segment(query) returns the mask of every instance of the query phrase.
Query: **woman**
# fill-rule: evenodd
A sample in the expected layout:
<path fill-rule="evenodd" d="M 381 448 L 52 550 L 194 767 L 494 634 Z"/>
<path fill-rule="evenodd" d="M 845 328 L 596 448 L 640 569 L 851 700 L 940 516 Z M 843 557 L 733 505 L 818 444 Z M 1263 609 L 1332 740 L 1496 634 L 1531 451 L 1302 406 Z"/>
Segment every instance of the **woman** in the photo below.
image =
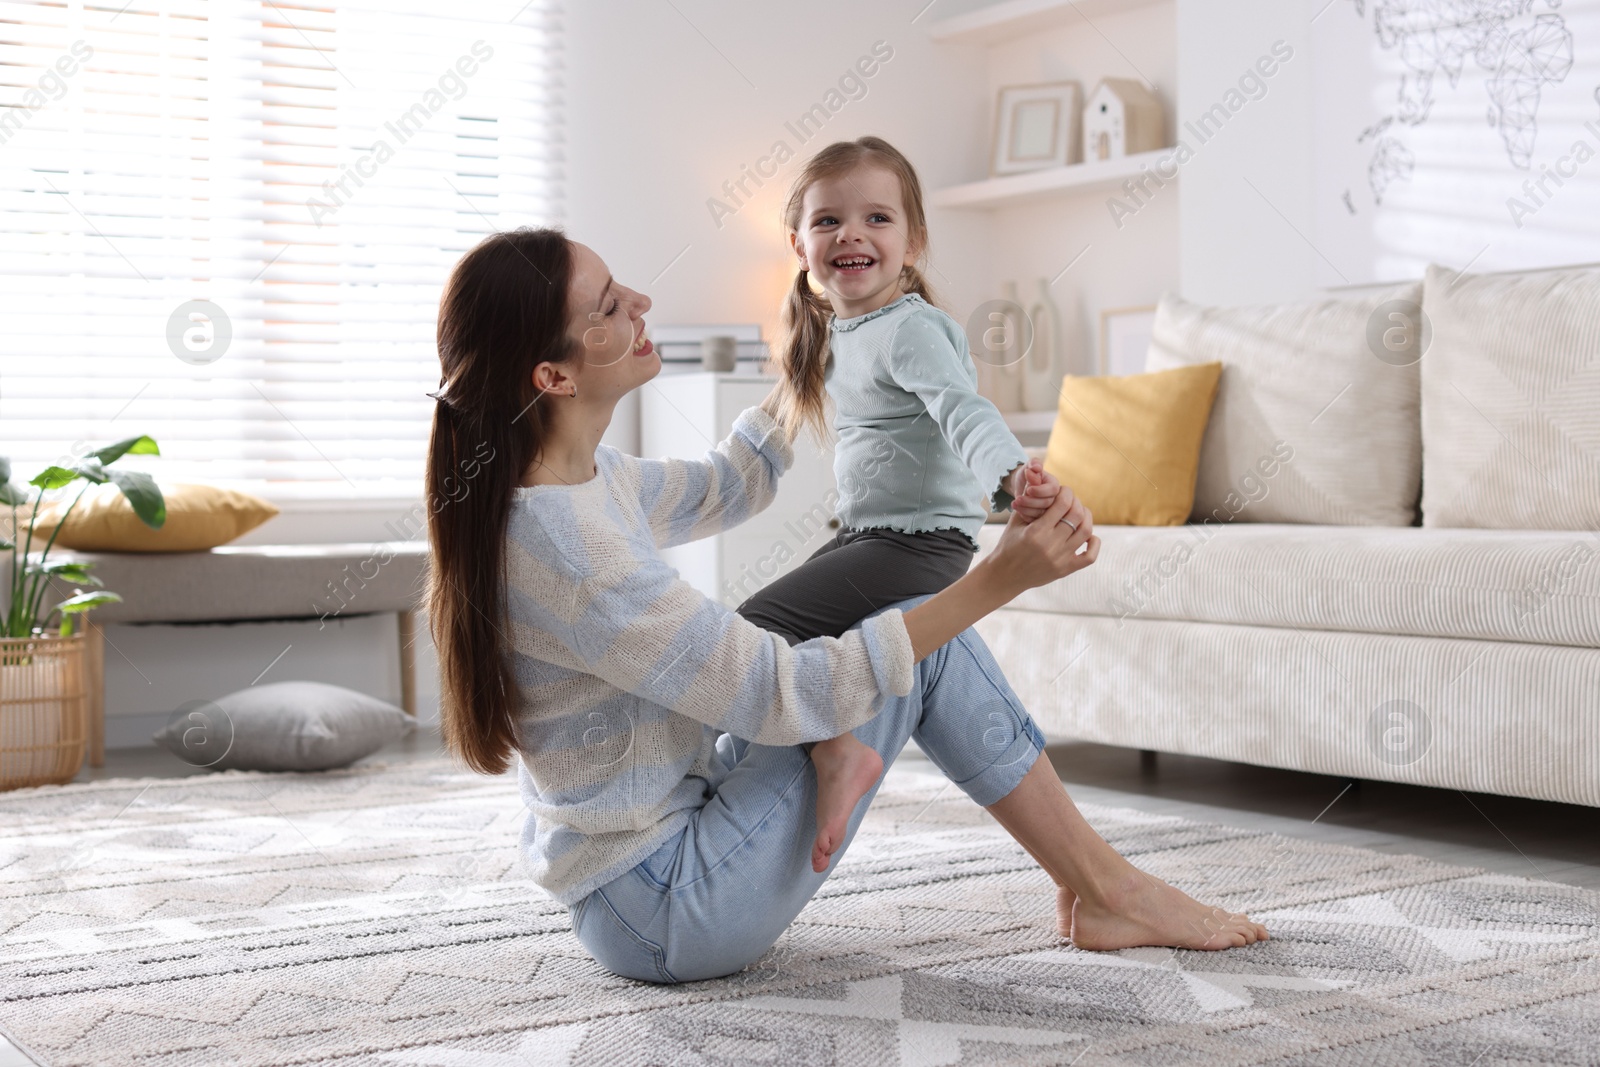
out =
<path fill-rule="evenodd" d="M 732 434 L 702 461 L 643 461 L 599 445 L 618 399 L 658 374 L 660 362 L 642 331 L 650 300 L 615 281 L 596 253 L 552 230 L 522 230 L 490 236 L 458 262 L 442 296 L 437 336 L 442 368 L 427 474 L 431 542 L 430 623 L 441 661 L 442 731 L 448 747 L 481 773 L 501 774 L 514 754 L 530 816 L 522 840 L 536 880 L 571 909 L 575 935 L 606 969 L 652 983 L 700 980 L 736 972 L 768 950 L 829 874 L 810 869 L 816 776 L 803 745 L 851 731 L 890 764 L 909 738 L 1030 852 L 1056 884 L 1059 934 L 1090 950 L 1153 944 L 1212 949 L 1249 944 L 1267 936 L 1259 924 L 1202 904 L 1130 865 L 1085 823 L 1043 754 L 1043 740 L 970 625 L 1021 592 L 1092 564 L 1099 550 L 1089 514 L 1066 490 L 1034 524 L 1011 519 L 994 551 L 943 592 L 882 610 L 844 634 L 790 645 L 695 591 L 661 560 L 659 549 L 727 529 L 767 505 L 792 452 L 773 415 L 777 395 L 736 419 Z M 877 789 L 854 808 L 842 853 Z"/>

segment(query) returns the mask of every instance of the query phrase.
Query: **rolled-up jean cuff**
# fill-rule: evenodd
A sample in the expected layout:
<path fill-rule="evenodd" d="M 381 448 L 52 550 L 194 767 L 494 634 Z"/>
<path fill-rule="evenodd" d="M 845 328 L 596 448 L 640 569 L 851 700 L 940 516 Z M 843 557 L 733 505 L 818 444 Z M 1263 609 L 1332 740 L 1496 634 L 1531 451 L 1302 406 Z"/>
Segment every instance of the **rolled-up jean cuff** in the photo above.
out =
<path fill-rule="evenodd" d="M 1045 748 L 1045 739 L 1030 716 L 1022 715 L 1023 729 L 1007 748 L 992 764 L 974 777 L 960 784 L 960 788 L 978 805 L 988 807 L 1007 795 L 1019 785 Z"/>

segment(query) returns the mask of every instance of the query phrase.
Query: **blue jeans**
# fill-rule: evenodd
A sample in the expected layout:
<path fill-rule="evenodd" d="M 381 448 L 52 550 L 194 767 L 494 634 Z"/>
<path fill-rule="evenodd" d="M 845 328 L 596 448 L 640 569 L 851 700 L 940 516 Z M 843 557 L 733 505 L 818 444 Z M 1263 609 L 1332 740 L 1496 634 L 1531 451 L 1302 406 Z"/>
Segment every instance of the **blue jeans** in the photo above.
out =
<path fill-rule="evenodd" d="M 717 752 L 728 773 L 685 828 L 637 866 L 578 901 L 571 909 L 574 934 L 603 967 L 621 976 L 662 984 L 701 980 L 735 973 L 764 954 L 796 917 L 848 849 L 881 781 L 859 801 L 849 820 L 847 838 L 825 873 L 812 872 L 810 858 L 815 833 L 816 775 L 804 748 L 760 746 L 723 734 Z M 1044 738 L 1015 696 L 982 640 L 969 629 L 919 663 L 912 691 L 905 697 L 887 699 L 877 716 L 852 732 L 890 764 L 910 739 L 978 805 L 990 806 L 1016 788 L 1043 750 Z M 925 597 L 896 605 L 907 609 Z"/>

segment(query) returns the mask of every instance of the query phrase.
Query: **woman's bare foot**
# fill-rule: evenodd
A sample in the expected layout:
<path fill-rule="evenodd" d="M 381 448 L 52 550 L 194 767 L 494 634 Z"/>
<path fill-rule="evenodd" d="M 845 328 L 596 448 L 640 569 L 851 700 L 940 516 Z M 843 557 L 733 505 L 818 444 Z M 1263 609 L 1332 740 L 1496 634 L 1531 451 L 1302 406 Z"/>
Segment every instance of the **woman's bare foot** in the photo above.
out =
<path fill-rule="evenodd" d="M 833 855 L 843 843 L 849 818 L 857 803 L 881 777 L 884 767 L 882 757 L 874 750 L 847 733 L 835 738 L 814 744 L 809 752 L 816 771 L 818 786 L 816 818 L 817 832 L 812 851 L 812 869 L 819 873 L 827 869 Z"/>
<path fill-rule="evenodd" d="M 1072 910 L 1071 935 L 1074 946 L 1090 950 L 1110 950 L 1141 946 L 1156 946 L 1211 950 L 1243 946 L 1269 938 L 1266 928 L 1245 916 L 1202 904 L 1156 877 L 1130 868 L 1110 895 L 1096 904 L 1079 897 Z"/>
<path fill-rule="evenodd" d="M 1072 935 L 1072 925 L 1074 908 L 1077 902 L 1077 895 L 1070 887 L 1058 886 L 1056 906 L 1058 935 L 1062 940 L 1070 940 Z"/>

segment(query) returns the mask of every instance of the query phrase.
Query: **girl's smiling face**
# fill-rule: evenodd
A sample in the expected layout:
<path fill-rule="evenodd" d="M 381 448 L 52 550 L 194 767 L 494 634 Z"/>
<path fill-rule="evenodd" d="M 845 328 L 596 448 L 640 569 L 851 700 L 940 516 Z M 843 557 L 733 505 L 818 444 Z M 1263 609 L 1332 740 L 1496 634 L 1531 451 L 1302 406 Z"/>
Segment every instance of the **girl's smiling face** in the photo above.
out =
<path fill-rule="evenodd" d="M 799 229 L 788 235 L 800 264 L 827 294 L 837 317 L 854 317 L 881 308 L 901 296 L 900 278 L 903 267 L 915 264 L 921 250 L 919 241 L 908 230 L 900 182 L 895 173 L 881 166 L 863 165 L 839 176 L 817 180 L 804 193 Z"/>

